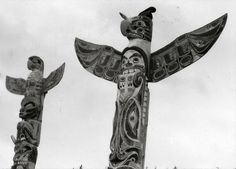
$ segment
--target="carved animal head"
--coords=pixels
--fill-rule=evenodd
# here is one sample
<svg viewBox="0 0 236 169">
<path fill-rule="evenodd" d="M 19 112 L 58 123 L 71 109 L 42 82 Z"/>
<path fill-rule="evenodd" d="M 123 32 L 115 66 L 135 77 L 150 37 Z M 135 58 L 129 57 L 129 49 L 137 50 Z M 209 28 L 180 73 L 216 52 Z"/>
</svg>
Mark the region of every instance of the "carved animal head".
<svg viewBox="0 0 236 169">
<path fill-rule="evenodd" d="M 32 70 L 36 70 L 34 69 L 42 71 L 44 70 L 44 63 L 42 59 L 40 57 L 36 56 L 32 56 L 28 58 L 28 64 L 27 62 L 28 69 L 34 71 Z"/>
<path fill-rule="evenodd" d="M 126 17 L 124 14 L 120 13 L 121 17 L 124 19 L 121 23 L 121 26 L 120 26 L 122 34 L 128 38 L 129 40 L 134 39 L 141 39 L 149 41 L 151 41 L 152 37 L 152 13 L 153 13 L 157 10 L 153 7 L 150 7 L 148 8 L 142 12 L 137 16 L 130 18 Z"/>
</svg>

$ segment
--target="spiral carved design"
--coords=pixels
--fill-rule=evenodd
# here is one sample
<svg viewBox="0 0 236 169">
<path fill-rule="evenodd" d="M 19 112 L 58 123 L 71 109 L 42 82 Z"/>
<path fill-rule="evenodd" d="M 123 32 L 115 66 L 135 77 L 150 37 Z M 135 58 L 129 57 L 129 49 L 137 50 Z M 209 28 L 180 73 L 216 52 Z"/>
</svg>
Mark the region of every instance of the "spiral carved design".
<svg viewBox="0 0 236 169">
<path fill-rule="evenodd" d="M 109 157 L 110 163 L 109 168 L 116 169 L 142 169 L 144 161 L 143 159 L 145 150 L 145 137 L 147 120 L 143 124 L 143 117 L 147 117 L 147 112 L 143 111 L 145 96 L 144 92 L 147 85 L 144 69 L 142 69 L 144 66 L 144 62 L 141 56 L 136 54 L 138 52 L 133 51 L 131 52 L 127 52 L 128 54 L 124 56 L 122 63 L 123 63 L 122 68 L 123 66 L 122 73 L 118 77 L 118 95 L 116 103 L 116 111 L 114 119 L 113 128 L 113 134 L 110 145 L 111 153 Z"/>
</svg>

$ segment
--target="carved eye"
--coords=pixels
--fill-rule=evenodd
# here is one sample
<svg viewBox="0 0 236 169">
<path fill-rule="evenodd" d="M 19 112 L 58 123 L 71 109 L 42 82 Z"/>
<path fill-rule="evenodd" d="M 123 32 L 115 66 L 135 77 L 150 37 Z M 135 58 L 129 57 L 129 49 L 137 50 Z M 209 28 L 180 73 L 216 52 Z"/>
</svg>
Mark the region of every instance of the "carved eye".
<svg viewBox="0 0 236 169">
<path fill-rule="evenodd" d="M 135 25 L 131 26 L 132 31 L 133 30 L 135 30 L 139 27 Z"/>
<path fill-rule="evenodd" d="M 137 21 L 139 22 L 136 22 L 136 25 L 144 27 L 146 25 L 145 22 L 141 21 Z"/>
<path fill-rule="evenodd" d="M 40 64 L 41 66 L 41 60 L 35 57 L 31 57 L 30 60 L 35 64 Z"/>
<path fill-rule="evenodd" d="M 126 31 L 128 33 L 130 33 L 130 29 L 127 28 Z"/>
<path fill-rule="evenodd" d="M 136 30 L 138 31 L 136 32 L 140 32 L 139 33 L 144 31 L 142 30 L 144 29 L 140 28 Z"/>
<path fill-rule="evenodd" d="M 126 64 L 127 60 L 125 59 L 123 59 L 122 62 L 122 64 Z"/>
<path fill-rule="evenodd" d="M 125 77 L 120 77 L 120 82 L 124 82 L 125 81 Z"/>
<path fill-rule="evenodd" d="M 134 64 L 135 63 L 139 62 L 139 58 L 138 57 L 134 57 L 133 60 Z"/>
</svg>

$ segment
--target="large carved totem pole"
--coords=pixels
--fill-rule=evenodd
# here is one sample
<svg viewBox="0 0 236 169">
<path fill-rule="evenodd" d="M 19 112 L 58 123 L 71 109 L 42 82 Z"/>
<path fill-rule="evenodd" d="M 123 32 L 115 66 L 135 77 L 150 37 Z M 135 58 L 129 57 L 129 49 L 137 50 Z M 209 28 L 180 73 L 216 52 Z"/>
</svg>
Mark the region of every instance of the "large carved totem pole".
<svg viewBox="0 0 236 169">
<path fill-rule="evenodd" d="M 129 42 L 128 47 L 121 52 L 109 46 L 90 43 L 80 39 L 76 38 L 75 43 L 75 47 L 78 58 L 83 67 L 91 73 L 99 77 L 116 83 L 118 90 L 116 105 L 116 110 L 113 125 L 113 133 L 110 144 L 111 153 L 109 157 L 109 168 L 114 169 L 144 169 L 145 148 L 148 119 L 149 91 L 148 86 L 148 82 L 157 82 L 188 66 L 196 61 L 204 55 L 213 45 L 221 33 L 226 23 L 227 14 L 204 26 L 194 31 L 182 35 L 166 46 L 151 54 L 152 26 L 152 15 L 156 10 L 153 6 L 138 14 L 138 16 L 129 18 L 120 12 L 121 17 L 124 19 L 121 23 L 121 33 L 128 38 Z"/>
<path fill-rule="evenodd" d="M 12 140 L 15 145 L 14 149 L 15 153 L 13 160 L 14 162 L 12 169 L 34 169 L 36 164 L 37 156 L 38 153 L 37 148 L 39 146 L 40 140 L 41 128 L 43 108 L 43 104 L 46 93 L 60 82 L 64 73 L 65 63 L 56 70 L 51 73 L 46 79 L 43 76 L 44 64 L 42 59 L 36 56 L 31 56 L 33 57 L 29 57 L 27 66 L 31 72 L 26 80 L 20 78 L 6 77 L 6 88 L 11 92 L 15 94 L 24 95 L 24 97 L 21 103 L 21 107 L 19 116 L 22 120 L 18 123 L 17 128 L 17 137 L 11 136 Z"/>
</svg>

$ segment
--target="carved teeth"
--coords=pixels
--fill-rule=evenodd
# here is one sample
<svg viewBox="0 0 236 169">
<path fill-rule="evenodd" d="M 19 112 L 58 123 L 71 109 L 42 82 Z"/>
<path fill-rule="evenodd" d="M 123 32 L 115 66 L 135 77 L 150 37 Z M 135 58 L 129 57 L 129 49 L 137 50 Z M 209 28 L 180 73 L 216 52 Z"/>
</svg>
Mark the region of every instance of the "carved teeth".
<svg viewBox="0 0 236 169">
<path fill-rule="evenodd" d="M 128 69 L 124 71 L 123 74 L 135 73 L 136 72 L 140 70 L 138 69 Z"/>
</svg>

